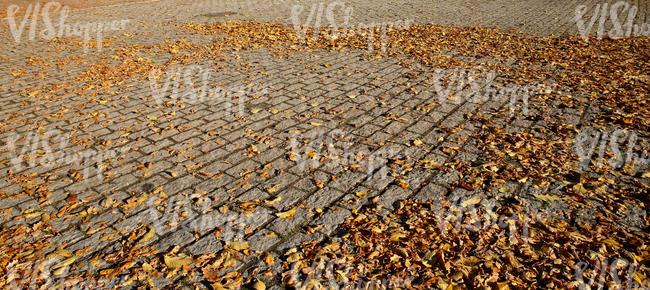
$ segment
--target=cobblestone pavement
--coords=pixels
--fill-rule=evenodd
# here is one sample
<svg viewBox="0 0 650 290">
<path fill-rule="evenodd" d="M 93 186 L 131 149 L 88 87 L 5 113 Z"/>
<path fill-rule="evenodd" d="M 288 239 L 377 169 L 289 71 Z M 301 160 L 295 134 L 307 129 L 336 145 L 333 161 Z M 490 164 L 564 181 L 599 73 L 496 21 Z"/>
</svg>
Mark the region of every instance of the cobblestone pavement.
<svg viewBox="0 0 650 290">
<path fill-rule="evenodd" d="M 135 77 L 122 81 L 108 77 L 119 72 L 97 64 L 98 60 L 117 69 L 127 50 L 118 48 L 163 45 L 178 42 L 204 45 L 217 36 L 193 34 L 172 24 L 237 20 L 271 21 L 291 25 L 291 6 L 298 4 L 305 6 L 304 18 L 315 1 L 197 1 L 160 1 L 72 11 L 68 23 L 129 20 L 124 29 L 104 33 L 102 52 L 93 47 L 85 54 L 79 43 L 51 43 L 39 39 L 29 40 L 29 23 L 17 44 L 4 19 L 2 29 L 0 91 L 2 152 L 0 156 L 0 206 L 3 228 L 24 224 L 49 223 L 50 227 L 42 251 L 49 254 L 63 249 L 76 255 L 75 265 L 87 263 L 98 265 L 93 271 L 109 267 L 111 262 L 96 261 L 95 256 L 115 254 L 122 246 L 115 241 L 128 236 L 141 224 L 154 225 L 155 234 L 144 242 L 163 254 L 178 245 L 178 252 L 192 256 L 223 251 L 224 244 L 239 238 L 249 243 L 251 253 L 231 268 L 247 277 L 261 275 L 267 265 L 260 261 L 267 252 L 276 259 L 305 240 L 320 240 L 337 235 L 337 226 L 363 205 L 373 202 L 383 205 L 383 214 L 390 212 L 396 201 L 411 198 L 426 200 L 442 195 L 462 194 L 468 190 L 452 186 L 464 177 L 455 172 L 419 167 L 404 173 L 404 182 L 393 175 L 400 167 L 383 168 L 370 157 L 375 152 L 386 152 L 385 159 L 398 160 L 405 157 L 413 164 L 431 159 L 440 164 L 478 160 L 486 153 L 472 137 L 487 130 L 468 121 L 471 116 L 483 115 L 509 132 L 536 132 L 547 125 L 545 118 L 514 118 L 507 114 L 511 99 L 499 99 L 476 103 L 466 101 L 431 104 L 436 97 L 430 66 L 422 66 L 413 70 L 400 65 L 404 59 L 395 57 L 367 58 L 364 51 L 297 51 L 280 58 L 267 48 L 240 51 L 232 49 L 223 51 L 223 57 L 200 59 L 201 67 L 219 68 L 209 83 L 235 89 L 242 84 L 267 91 L 248 97 L 240 111 L 239 104 L 199 102 L 170 106 L 157 104 L 148 80 Z M 415 23 L 451 26 L 480 26 L 519 30 L 523 35 L 537 36 L 578 33 L 573 17 L 576 5 L 594 6 L 601 1 L 513 1 L 509 0 L 399 1 L 345 1 L 345 5 L 354 8 L 351 23 L 380 23 L 409 19 Z M 538 106 L 531 100 L 529 115 L 545 116 L 579 128 L 590 123 L 598 108 L 588 100 L 572 107 Z M 307 147 L 318 134 L 331 137 L 333 148 L 359 156 L 360 171 L 314 161 Z M 52 163 L 31 164 L 17 152 L 36 145 L 31 132 L 41 132 L 40 140 L 63 157 Z M 507 196 L 518 196 L 535 203 L 534 193 L 526 182 L 507 184 Z M 174 51 L 149 53 L 141 55 L 141 63 L 161 64 L 178 56 Z M 628 1 L 639 8 L 638 21 L 648 22 L 649 1 Z M 158 288 L 178 283 L 173 276 L 153 279 Z M 46 149 L 27 150 L 33 159 L 43 163 Z M 263 277 L 269 286 L 280 287 L 279 276 Z M 497 87 L 509 86 L 508 80 L 498 76 L 494 81 Z M 277 263 L 270 267 L 276 275 L 285 271 Z M 495 188 L 483 194 L 490 196 L 505 192 Z M 107 77 L 90 88 L 94 76 Z M 18 145 L 15 151 L 7 149 L 14 138 Z M 309 149 L 327 151 L 327 144 Z M 523 85 L 548 85 L 538 81 Z M 85 151 L 90 157 L 79 163 Z"/>
</svg>

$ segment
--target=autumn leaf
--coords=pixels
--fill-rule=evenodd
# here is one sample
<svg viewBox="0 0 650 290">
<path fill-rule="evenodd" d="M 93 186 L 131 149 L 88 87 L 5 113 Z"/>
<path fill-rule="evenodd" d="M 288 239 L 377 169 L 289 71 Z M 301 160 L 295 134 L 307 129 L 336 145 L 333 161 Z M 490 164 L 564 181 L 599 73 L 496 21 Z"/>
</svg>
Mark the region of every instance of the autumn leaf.
<svg viewBox="0 0 650 290">
<path fill-rule="evenodd" d="M 143 243 L 144 243 L 152 239 L 155 235 L 155 229 L 154 227 L 150 227 L 149 231 L 141 238 L 140 242 Z"/>
<path fill-rule="evenodd" d="M 164 255 L 164 261 L 167 266 L 171 268 L 179 268 L 184 266 L 188 266 L 192 261 L 192 258 L 182 253 L 176 256 L 168 255 Z"/>
<path fill-rule="evenodd" d="M 271 200 L 267 200 L 264 202 L 268 205 L 272 205 L 282 200 L 282 197 L 281 196 L 277 196 L 275 199 Z"/>
<path fill-rule="evenodd" d="M 250 247 L 248 242 L 244 241 L 242 242 L 238 241 L 235 241 L 227 243 L 228 247 L 237 251 L 248 249 Z"/>
<path fill-rule="evenodd" d="M 290 210 L 284 212 L 278 213 L 276 215 L 281 218 L 288 219 L 292 219 L 296 211 L 296 209 L 295 207 Z"/>
<path fill-rule="evenodd" d="M 274 259 L 272 255 L 267 252 L 265 252 L 262 254 L 262 258 L 264 262 L 268 265 L 273 265 L 274 261 Z"/>
</svg>

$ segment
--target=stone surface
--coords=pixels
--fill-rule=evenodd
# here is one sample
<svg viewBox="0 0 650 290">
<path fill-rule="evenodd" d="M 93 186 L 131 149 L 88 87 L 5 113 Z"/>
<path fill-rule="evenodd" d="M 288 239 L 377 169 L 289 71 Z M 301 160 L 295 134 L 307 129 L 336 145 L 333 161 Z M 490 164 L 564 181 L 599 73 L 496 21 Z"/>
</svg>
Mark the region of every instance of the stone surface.
<svg viewBox="0 0 650 290">
<path fill-rule="evenodd" d="M 301 242 L 326 239 L 336 234 L 336 228 L 363 205 L 379 203 L 389 212 L 399 200 L 414 198 L 424 201 L 447 195 L 453 183 L 463 178 L 457 172 L 419 168 L 405 173 L 408 179 L 405 189 L 399 184 L 400 168 L 385 166 L 384 160 L 370 159 L 374 152 L 405 152 L 412 162 L 427 160 L 443 163 L 450 160 L 473 161 L 482 154 L 469 137 L 482 129 L 466 124 L 468 114 L 480 112 L 488 115 L 504 103 L 437 105 L 427 112 L 412 109 L 431 104 L 434 90 L 424 77 L 406 78 L 408 71 L 394 58 L 370 59 L 360 57 L 362 52 L 319 51 L 290 53 L 283 59 L 264 48 L 248 51 L 225 50 L 223 63 L 213 59 L 204 59 L 205 66 L 220 65 L 215 81 L 227 88 L 246 83 L 265 84 L 269 93 L 259 99 L 246 99 L 243 122 L 217 100 L 188 104 L 174 112 L 177 118 L 167 121 L 167 112 L 156 107 L 148 81 L 137 80 L 119 86 L 119 91 L 100 93 L 124 98 L 82 105 L 87 100 L 71 93 L 59 99 L 29 103 L 37 111 L 26 111 L 24 103 L 30 102 L 24 90 L 69 81 L 80 72 L 89 70 L 94 56 L 80 50 L 55 52 L 44 40 L 29 40 L 26 31 L 18 44 L 3 21 L 0 51 L 0 108 L 3 115 L 12 116 L 12 128 L 2 127 L 2 145 L 14 132 L 24 137 L 40 129 L 56 130 L 89 139 L 89 149 L 80 144 L 66 147 L 64 155 L 72 161 L 78 152 L 97 149 L 106 141 L 111 141 L 101 153 L 108 164 L 61 162 L 55 165 L 15 166 L 12 161 L 0 163 L 0 191 L 8 196 L 0 201 L 3 226 L 41 221 L 42 215 L 17 220 L 13 219 L 29 209 L 51 213 L 65 208 L 72 193 L 82 202 L 72 212 L 91 212 L 87 217 L 53 218 L 50 224 L 61 234 L 50 239 L 50 243 L 68 245 L 70 251 L 92 247 L 83 257 L 109 252 L 115 240 L 101 237 L 115 231 L 126 237 L 139 226 L 169 221 L 166 217 L 187 213 L 188 221 L 204 219 L 199 228 L 179 217 L 177 225 L 165 226 L 150 243 L 162 253 L 180 245 L 180 251 L 193 255 L 220 252 L 224 244 L 239 236 L 251 244 L 251 261 L 267 250 L 277 259 Z M 354 8 L 351 25 L 411 20 L 415 23 L 455 26 L 480 26 L 519 30 L 529 37 L 578 33 L 573 17 L 576 5 L 584 4 L 593 7 L 602 1 L 468 0 L 424 1 L 363 0 L 343 2 Z M 251 1 L 163 0 L 73 11 L 69 18 L 70 23 L 130 19 L 126 29 L 104 33 L 105 41 L 135 45 L 158 45 L 168 40 L 207 44 L 209 37 L 189 33 L 168 23 L 240 20 L 272 21 L 291 25 L 292 6 L 303 6 L 302 22 L 315 1 L 278 0 L 251 5 Z M 323 166 L 298 148 L 297 156 L 306 162 L 287 160 L 297 130 L 307 142 L 319 133 L 336 138 L 330 149 L 351 154 L 347 160 L 331 160 Z M 9 169 L 18 174 L 49 173 L 65 173 L 50 181 L 50 204 L 44 204 L 32 197 L 12 197 L 22 189 L 7 180 Z M 170 206 L 146 201 L 123 210 L 101 205 L 107 198 L 123 206 L 160 187 L 168 197 L 184 201 L 184 205 Z M 529 130 L 545 123 L 528 120 L 514 121 L 495 116 L 494 124 L 502 123 L 511 130 Z M 38 58 L 61 57 L 87 59 L 60 67 L 37 68 Z M 584 120 L 583 108 L 563 108 L 568 123 L 579 124 Z M 78 123 L 71 124 L 51 116 L 64 108 L 75 112 Z M 64 174 L 74 168 L 85 173 L 83 182 L 74 183 Z M 630 4 L 640 6 L 638 19 L 645 19 L 650 2 L 634 0 Z M 147 55 L 153 63 L 165 63 L 173 54 Z M 516 196 L 520 186 L 508 183 L 509 195 Z M 239 215 L 248 206 L 259 208 L 250 216 Z M 153 119 L 164 133 L 151 131 L 149 124 Z M 284 212 L 297 209 L 292 218 L 278 217 Z M 112 152 L 115 143 L 132 149 Z M 237 69 L 244 64 L 254 66 L 245 73 Z M 250 144 L 257 144 L 258 154 L 250 154 Z M 160 286 L 174 283 L 166 279 L 156 279 Z M 321 226 L 315 233 L 307 233 L 305 228 Z M 119 52 L 105 48 L 101 53 L 111 55 Z M 381 98 L 386 106 L 375 106 L 375 99 Z M 464 126 L 462 131 L 451 133 L 448 129 Z M 359 166 L 351 172 L 350 159 Z M 429 93 L 414 94 L 412 88 Z M 423 145 L 412 146 L 417 138 Z M 323 159 L 328 149 L 320 149 Z M 150 162 L 152 167 L 137 167 Z M 100 110 L 103 117 L 92 116 Z M 318 131 L 310 124 L 319 123 Z M 133 133 L 124 135 L 126 127 Z M 383 81 L 374 81 L 379 74 Z"/>
</svg>

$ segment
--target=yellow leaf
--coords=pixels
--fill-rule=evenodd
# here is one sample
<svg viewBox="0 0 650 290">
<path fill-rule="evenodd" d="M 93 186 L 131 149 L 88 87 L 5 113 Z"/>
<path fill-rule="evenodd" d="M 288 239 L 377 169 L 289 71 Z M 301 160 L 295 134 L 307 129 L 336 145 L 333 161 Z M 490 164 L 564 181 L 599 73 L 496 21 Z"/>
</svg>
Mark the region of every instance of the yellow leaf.
<svg viewBox="0 0 650 290">
<path fill-rule="evenodd" d="M 151 273 L 149 272 L 153 272 L 154 268 L 148 263 L 145 262 L 144 264 L 143 262 L 142 269 L 145 271 Z"/>
<path fill-rule="evenodd" d="M 34 213 L 25 214 L 24 217 L 26 219 L 31 219 L 36 217 L 41 216 L 42 212 L 32 212 Z"/>
<path fill-rule="evenodd" d="M 276 189 L 281 185 L 279 184 L 275 184 L 269 187 L 265 188 L 266 191 L 270 193 L 274 193 L 278 190 Z"/>
<path fill-rule="evenodd" d="M 286 211 L 287 212 L 277 213 L 276 215 L 281 218 L 289 219 L 293 218 L 294 215 L 296 211 L 296 209 L 295 207 L 290 210 Z"/>
<path fill-rule="evenodd" d="M 282 197 L 281 199 L 281 196 L 278 196 L 278 197 L 274 199 L 269 201 L 270 200 L 268 200 L 264 202 L 268 205 L 272 205 L 277 202 L 281 201 Z"/>
<path fill-rule="evenodd" d="M 163 186 L 160 186 L 156 188 L 152 193 L 153 195 L 154 193 L 154 195 L 162 192 L 163 188 Z"/>
<path fill-rule="evenodd" d="M 291 254 L 287 259 L 287 262 L 292 263 L 296 262 L 300 260 L 301 256 L 299 253 L 295 253 Z"/>
<path fill-rule="evenodd" d="M 424 167 L 428 169 L 440 168 L 444 164 L 438 163 L 430 159 L 426 159 L 419 162 L 420 165 L 424 164 Z"/>
<path fill-rule="evenodd" d="M 119 232 L 117 231 L 114 231 L 107 233 L 101 236 L 100 239 L 102 241 L 112 240 L 113 239 L 118 236 Z"/>
<path fill-rule="evenodd" d="M 59 276 L 66 272 L 68 270 L 64 267 L 60 267 L 62 268 L 57 269 L 51 273 L 55 274 L 53 275 Z"/>
<path fill-rule="evenodd" d="M 619 248 L 621 247 L 621 244 L 614 240 L 610 238 L 603 240 L 603 242 L 609 245 Z"/>
<path fill-rule="evenodd" d="M 256 290 L 265 290 L 266 288 L 265 284 L 259 280 L 258 280 L 254 283 L 253 288 Z"/>
<path fill-rule="evenodd" d="M 242 242 L 236 241 L 232 241 L 234 242 L 230 242 L 227 244 L 229 248 L 239 251 L 240 250 L 244 250 L 249 248 L 250 247 L 248 242 L 244 241 Z"/>
<path fill-rule="evenodd" d="M 633 275 L 634 280 L 641 284 L 647 283 L 646 279 L 646 276 L 642 273 L 638 271 Z M 644 282 L 645 280 L 646 282 Z"/>
<path fill-rule="evenodd" d="M 348 97 L 351 99 L 353 99 L 357 97 L 357 95 L 349 95 Z"/>
<path fill-rule="evenodd" d="M 56 254 L 60 255 L 60 256 L 68 258 L 73 257 L 73 254 L 70 252 L 63 249 L 60 249 L 56 251 Z"/>
<path fill-rule="evenodd" d="M 562 198 L 556 195 L 540 194 L 534 194 L 535 197 L 541 200 L 549 202 L 560 201 L 562 200 Z"/>
<path fill-rule="evenodd" d="M 407 236 L 403 233 L 394 233 L 390 235 L 392 236 L 391 237 L 390 240 L 393 241 L 399 241 L 400 238 L 404 238 Z"/>
<path fill-rule="evenodd" d="M 321 126 L 324 124 L 316 122 L 311 122 L 311 125 L 316 126 Z"/>
<path fill-rule="evenodd" d="M 258 154 L 259 152 L 257 146 L 253 144 L 252 143 L 248 149 L 249 152 Z"/>
<path fill-rule="evenodd" d="M 164 255 L 164 261 L 167 266 L 171 268 L 180 268 L 180 267 L 189 265 L 192 261 L 192 258 L 183 254 L 181 254 L 177 256 Z"/>
<path fill-rule="evenodd" d="M 250 109 L 250 111 L 252 114 L 256 114 L 261 110 L 257 108 L 252 108 L 254 109 Z"/>
<path fill-rule="evenodd" d="M 421 146 L 423 143 L 421 140 L 417 139 L 416 138 L 413 142 L 413 145 L 416 146 Z"/>
<path fill-rule="evenodd" d="M 579 184 L 575 184 L 573 187 L 574 192 L 578 194 L 583 194 L 587 193 L 587 191 L 584 187 L 582 183 L 577 183 Z"/>
<path fill-rule="evenodd" d="M 67 266 L 71 264 L 75 261 L 77 257 L 75 256 L 69 258 L 65 260 L 64 260 L 53 267 L 53 269 L 56 269 Z"/>
<path fill-rule="evenodd" d="M 144 235 L 140 242 L 146 242 L 148 241 L 155 236 L 155 231 L 154 227 L 151 227 L 149 231 Z"/>
<path fill-rule="evenodd" d="M 273 108 L 268 111 L 271 112 L 273 114 L 277 114 L 278 112 L 278 110 Z"/>
<path fill-rule="evenodd" d="M 480 202 L 481 198 L 480 196 L 475 196 L 462 202 L 461 206 L 464 208 L 468 206 L 468 205 L 472 205 L 476 204 Z"/>
<path fill-rule="evenodd" d="M 274 263 L 274 259 L 272 255 L 267 252 L 266 251 L 263 255 L 263 260 L 264 260 L 266 264 L 271 265 Z"/>
<path fill-rule="evenodd" d="M 359 197 L 363 197 L 367 196 L 368 193 L 364 192 L 355 192 L 355 195 Z"/>
<path fill-rule="evenodd" d="M 253 285 L 253 289 L 258 290 L 266 290 L 266 285 L 263 285 L 265 284 L 261 282 L 263 281 L 258 280 L 254 282 L 256 283 L 254 284 Z"/>
</svg>

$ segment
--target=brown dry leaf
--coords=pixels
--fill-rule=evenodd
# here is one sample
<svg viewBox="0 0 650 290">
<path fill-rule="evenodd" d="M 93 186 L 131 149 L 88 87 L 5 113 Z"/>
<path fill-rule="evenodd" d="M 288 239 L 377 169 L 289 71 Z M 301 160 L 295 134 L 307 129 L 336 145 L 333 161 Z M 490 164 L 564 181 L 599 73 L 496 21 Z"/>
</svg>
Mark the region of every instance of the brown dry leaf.
<svg viewBox="0 0 650 290">
<path fill-rule="evenodd" d="M 221 265 L 222 261 L 220 259 L 206 267 L 204 267 L 202 271 L 204 276 L 208 282 L 214 282 L 219 281 L 221 277 L 219 269 Z"/>
</svg>

